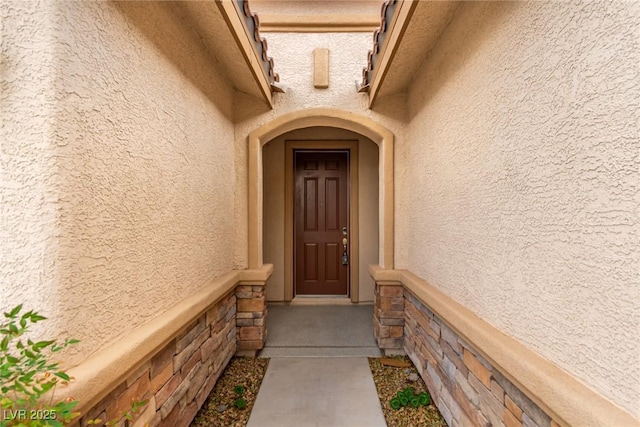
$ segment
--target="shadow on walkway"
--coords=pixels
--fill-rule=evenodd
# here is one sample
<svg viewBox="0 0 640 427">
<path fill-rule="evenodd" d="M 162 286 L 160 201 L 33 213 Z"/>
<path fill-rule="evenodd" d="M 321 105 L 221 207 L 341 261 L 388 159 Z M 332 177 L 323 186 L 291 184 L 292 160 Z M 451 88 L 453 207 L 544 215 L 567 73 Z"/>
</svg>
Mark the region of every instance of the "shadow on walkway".
<svg viewBox="0 0 640 427">
<path fill-rule="evenodd" d="M 339 305 L 311 306 L 269 305 L 266 321 L 268 334 L 265 347 L 259 357 L 380 357 L 381 353 L 376 343 L 373 331 L 373 305 Z"/>
</svg>

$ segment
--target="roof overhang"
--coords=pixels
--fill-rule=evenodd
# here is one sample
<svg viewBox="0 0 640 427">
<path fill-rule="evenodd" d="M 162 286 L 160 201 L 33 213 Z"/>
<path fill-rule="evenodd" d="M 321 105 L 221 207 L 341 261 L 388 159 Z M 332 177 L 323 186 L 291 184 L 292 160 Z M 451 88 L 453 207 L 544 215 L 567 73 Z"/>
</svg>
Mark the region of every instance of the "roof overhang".
<svg viewBox="0 0 640 427">
<path fill-rule="evenodd" d="M 369 107 L 372 108 L 377 100 L 384 97 L 405 91 L 419 68 L 451 20 L 460 3 L 459 1 L 438 1 L 398 0 L 386 2 L 383 8 L 394 7 L 392 16 L 383 16 L 382 24 L 374 35 L 374 50 L 370 53 L 363 83 L 363 87 L 367 87 L 369 94 Z"/>
<path fill-rule="evenodd" d="M 273 61 L 266 56 L 266 42 L 259 35 L 256 15 L 250 13 L 247 6 L 243 7 L 245 2 L 239 2 L 235 0 L 216 0 L 214 1 L 197 1 L 175 2 L 176 7 L 180 9 L 193 30 L 198 34 L 208 51 L 215 59 L 217 64 L 236 90 L 264 101 L 271 108 L 273 107 L 272 90 L 272 83 L 278 80 L 277 76 L 273 71 Z"/>
</svg>

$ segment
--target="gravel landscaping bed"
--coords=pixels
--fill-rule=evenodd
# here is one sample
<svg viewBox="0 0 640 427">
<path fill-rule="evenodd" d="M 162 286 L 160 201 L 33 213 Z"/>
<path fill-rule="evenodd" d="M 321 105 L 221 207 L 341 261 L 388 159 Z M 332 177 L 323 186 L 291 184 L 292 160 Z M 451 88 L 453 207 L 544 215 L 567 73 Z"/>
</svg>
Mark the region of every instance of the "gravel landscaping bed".
<svg viewBox="0 0 640 427">
<path fill-rule="evenodd" d="M 260 358 L 233 357 L 218 380 L 214 388 L 191 424 L 192 427 L 245 427 L 252 409 L 270 359 Z M 405 363 L 409 366 L 403 367 L 384 366 L 381 358 L 369 358 L 369 363 L 385 418 L 388 427 L 446 427 L 446 423 L 433 403 L 427 406 L 411 407 L 403 407 L 395 411 L 389 403 L 399 392 L 410 386 L 416 394 L 427 391 L 426 385 L 417 373 L 416 369 L 407 357 L 398 356 L 391 359 Z M 241 409 L 234 406 L 234 402 L 240 397 L 238 390 L 234 390 L 238 386 L 244 387 L 241 397 L 246 400 L 246 407 Z"/>
<path fill-rule="evenodd" d="M 418 374 L 417 370 L 408 357 L 404 356 L 398 356 L 391 358 L 394 360 L 408 362 L 409 367 L 396 367 L 383 365 L 380 358 L 369 358 L 369 363 L 388 427 L 447 427 L 446 423 L 433 403 L 427 406 L 411 407 L 402 407 L 396 410 L 391 407 L 390 400 L 396 396 L 398 392 L 404 390 L 408 387 L 412 388 L 416 394 L 423 392 L 428 392 L 426 385 Z"/>
<path fill-rule="evenodd" d="M 218 380 L 214 388 L 191 424 L 192 427 L 246 427 L 250 414 L 268 365 L 269 359 L 261 358 L 233 357 Z M 234 390 L 238 386 L 243 386 L 244 390 L 241 397 L 246 400 L 246 407 L 241 409 L 234 406 L 234 402 L 241 396 Z"/>
</svg>

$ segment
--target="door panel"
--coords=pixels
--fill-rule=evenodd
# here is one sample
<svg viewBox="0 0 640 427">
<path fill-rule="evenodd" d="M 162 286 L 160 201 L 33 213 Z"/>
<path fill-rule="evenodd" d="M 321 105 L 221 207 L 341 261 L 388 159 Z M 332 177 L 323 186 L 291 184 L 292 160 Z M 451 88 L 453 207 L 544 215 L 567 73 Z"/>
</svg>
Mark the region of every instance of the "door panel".
<svg viewBox="0 0 640 427">
<path fill-rule="evenodd" d="M 335 231 L 339 228 L 338 223 L 340 218 L 340 214 L 339 210 L 340 206 L 338 202 L 340 194 L 339 189 L 339 180 L 336 178 L 327 178 L 325 181 L 325 211 L 326 231 Z"/>
<path fill-rule="evenodd" d="M 294 236 L 295 247 L 294 254 L 294 267 L 295 293 L 299 295 L 348 295 L 349 266 L 342 263 L 344 248 L 342 243 L 343 235 L 343 227 L 348 227 L 348 151 L 315 151 L 295 150 L 294 155 Z"/>
<path fill-rule="evenodd" d="M 304 243 L 304 281 L 318 281 L 318 245 L 313 243 Z"/>
<path fill-rule="evenodd" d="M 304 231 L 317 231 L 318 229 L 317 219 L 318 215 L 318 208 L 317 210 L 318 202 L 318 178 L 304 178 Z"/>
</svg>

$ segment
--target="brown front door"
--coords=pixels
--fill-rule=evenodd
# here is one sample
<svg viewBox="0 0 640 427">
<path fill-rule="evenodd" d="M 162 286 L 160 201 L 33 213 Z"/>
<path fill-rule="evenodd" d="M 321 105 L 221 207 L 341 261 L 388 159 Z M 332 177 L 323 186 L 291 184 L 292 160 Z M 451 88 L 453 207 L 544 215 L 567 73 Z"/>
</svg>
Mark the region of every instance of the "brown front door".
<svg viewBox="0 0 640 427">
<path fill-rule="evenodd" d="M 348 151 L 315 151 L 295 150 L 294 155 L 294 177 L 295 181 L 294 200 L 294 269 L 295 291 L 296 295 L 348 295 L 348 244 L 346 252 L 342 239 L 348 239 L 348 162 L 349 156 Z"/>
</svg>

